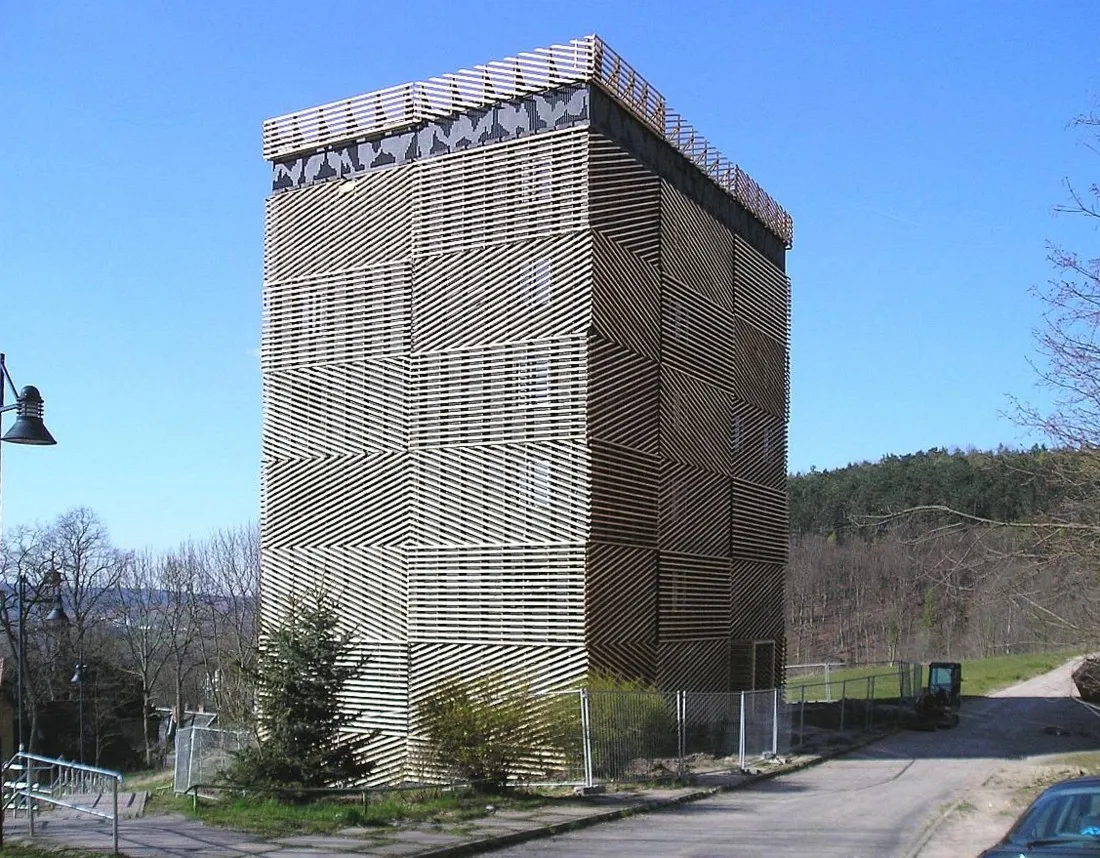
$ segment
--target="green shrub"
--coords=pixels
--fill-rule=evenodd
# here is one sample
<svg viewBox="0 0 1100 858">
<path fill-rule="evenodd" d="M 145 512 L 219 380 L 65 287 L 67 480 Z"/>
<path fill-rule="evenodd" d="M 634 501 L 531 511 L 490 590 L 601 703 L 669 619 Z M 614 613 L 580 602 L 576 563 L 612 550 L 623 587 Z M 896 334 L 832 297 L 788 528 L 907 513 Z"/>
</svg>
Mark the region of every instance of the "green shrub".
<svg viewBox="0 0 1100 858">
<path fill-rule="evenodd" d="M 427 740 L 430 763 L 450 777 L 469 782 L 476 791 L 494 792 L 503 789 L 524 762 L 537 757 L 543 743 L 541 721 L 534 699 L 527 688 L 495 676 L 469 681 L 454 679 L 444 682 L 419 708 L 420 723 Z"/>
</svg>

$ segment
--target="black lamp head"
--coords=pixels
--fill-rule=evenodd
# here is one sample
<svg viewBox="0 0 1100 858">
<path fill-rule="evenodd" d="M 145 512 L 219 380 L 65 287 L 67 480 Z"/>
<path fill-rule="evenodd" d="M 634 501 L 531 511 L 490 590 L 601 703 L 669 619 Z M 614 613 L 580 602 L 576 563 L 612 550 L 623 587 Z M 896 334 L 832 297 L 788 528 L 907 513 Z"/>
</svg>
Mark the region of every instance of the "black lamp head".
<svg viewBox="0 0 1100 858">
<path fill-rule="evenodd" d="M 1 440 L 13 443 L 31 445 L 56 445 L 56 441 L 43 422 L 44 402 L 39 390 L 33 386 L 24 386 L 17 397 L 16 421 Z"/>
<path fill-rule="evenodd" d="M 54 606 L 44 619 L 45 624 L 51 627 L 61 629 L 67 628 L 70 624 L 70 620 L 64 609 L 62 597 L 59 591 L 56 597 Z"/>
</svg>

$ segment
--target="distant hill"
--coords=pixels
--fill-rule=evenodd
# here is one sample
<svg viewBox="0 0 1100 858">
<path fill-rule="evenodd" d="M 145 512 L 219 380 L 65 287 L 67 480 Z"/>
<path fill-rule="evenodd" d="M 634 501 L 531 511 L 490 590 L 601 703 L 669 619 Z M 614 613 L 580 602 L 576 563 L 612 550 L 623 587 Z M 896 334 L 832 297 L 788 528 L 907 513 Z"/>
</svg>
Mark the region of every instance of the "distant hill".
<svg viewBox="0 0 1100 858">
<path fill-rule="evenodd" d="M 909 454 L 888 456 L 875 463 L 859 463 L 836 469 L 796 474 L 789 477 L 791 535 L 848 533 L 859 516 L 875 516 L 925 504 L 944 504 L 967 514 L 1003 521 L 1024 521 L 1054 509 L 1063 501 L 1063 483 L 1052 477 L 1072 454 L 1036 447 L 1025 451 L 1005 449 L 989 452 L 934 449 Z"/>
</svg>

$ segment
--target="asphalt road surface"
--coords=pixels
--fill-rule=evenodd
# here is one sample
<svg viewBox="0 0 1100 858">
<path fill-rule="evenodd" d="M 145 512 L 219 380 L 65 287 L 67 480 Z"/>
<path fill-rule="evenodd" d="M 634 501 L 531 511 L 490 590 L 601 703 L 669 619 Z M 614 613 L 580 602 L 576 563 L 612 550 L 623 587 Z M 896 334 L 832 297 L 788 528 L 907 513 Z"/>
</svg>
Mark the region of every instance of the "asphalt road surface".
<svg viewBox="0 0 1100 858">
<path fill-rule="evenodd" d="M 725 856 L 782 858 L 786 856 L 844 856 L 848 858 L 944 858 L 975 855 L 991 843 L 985 830 L 978 841 L 953 827 L 950 842 L 937 837 L 937 823 L 951 805 L 1008 763 L 1025 757 L 1081 750 L 1100 750 L 1100 718 L 1071 698 L 1070 664 L 988 698 L 964 699 L 960 725 L 952 730 L 899 733 L 845 755 L 807 769 L 676 808 L 611 823 L 493 853 L 502 856 Z"/>
</svg>

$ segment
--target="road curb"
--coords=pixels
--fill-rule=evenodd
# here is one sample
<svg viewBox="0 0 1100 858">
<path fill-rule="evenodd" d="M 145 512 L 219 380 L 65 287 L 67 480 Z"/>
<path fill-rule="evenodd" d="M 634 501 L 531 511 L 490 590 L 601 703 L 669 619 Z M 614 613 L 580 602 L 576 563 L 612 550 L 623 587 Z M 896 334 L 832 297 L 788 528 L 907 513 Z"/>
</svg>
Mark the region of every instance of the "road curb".
<svg viewBox="0 0 1100 858">
<path fill-rule="evenodd" d="M 884 738 L 888 733 L 882 733 L 793 762 L 784 764 L 771 770 L 753 773 L 736 783 L 719 785 L 664 799 L 653 799 L 633 805 L 526 830 L 508 833 L 415 853 L 415 858 L 451 858 L 493 851 L 633 816 L 646 814 L 712 797 L 718 794 L 743 789 L 754 783 L 806 769 Z"/>
</svg>

